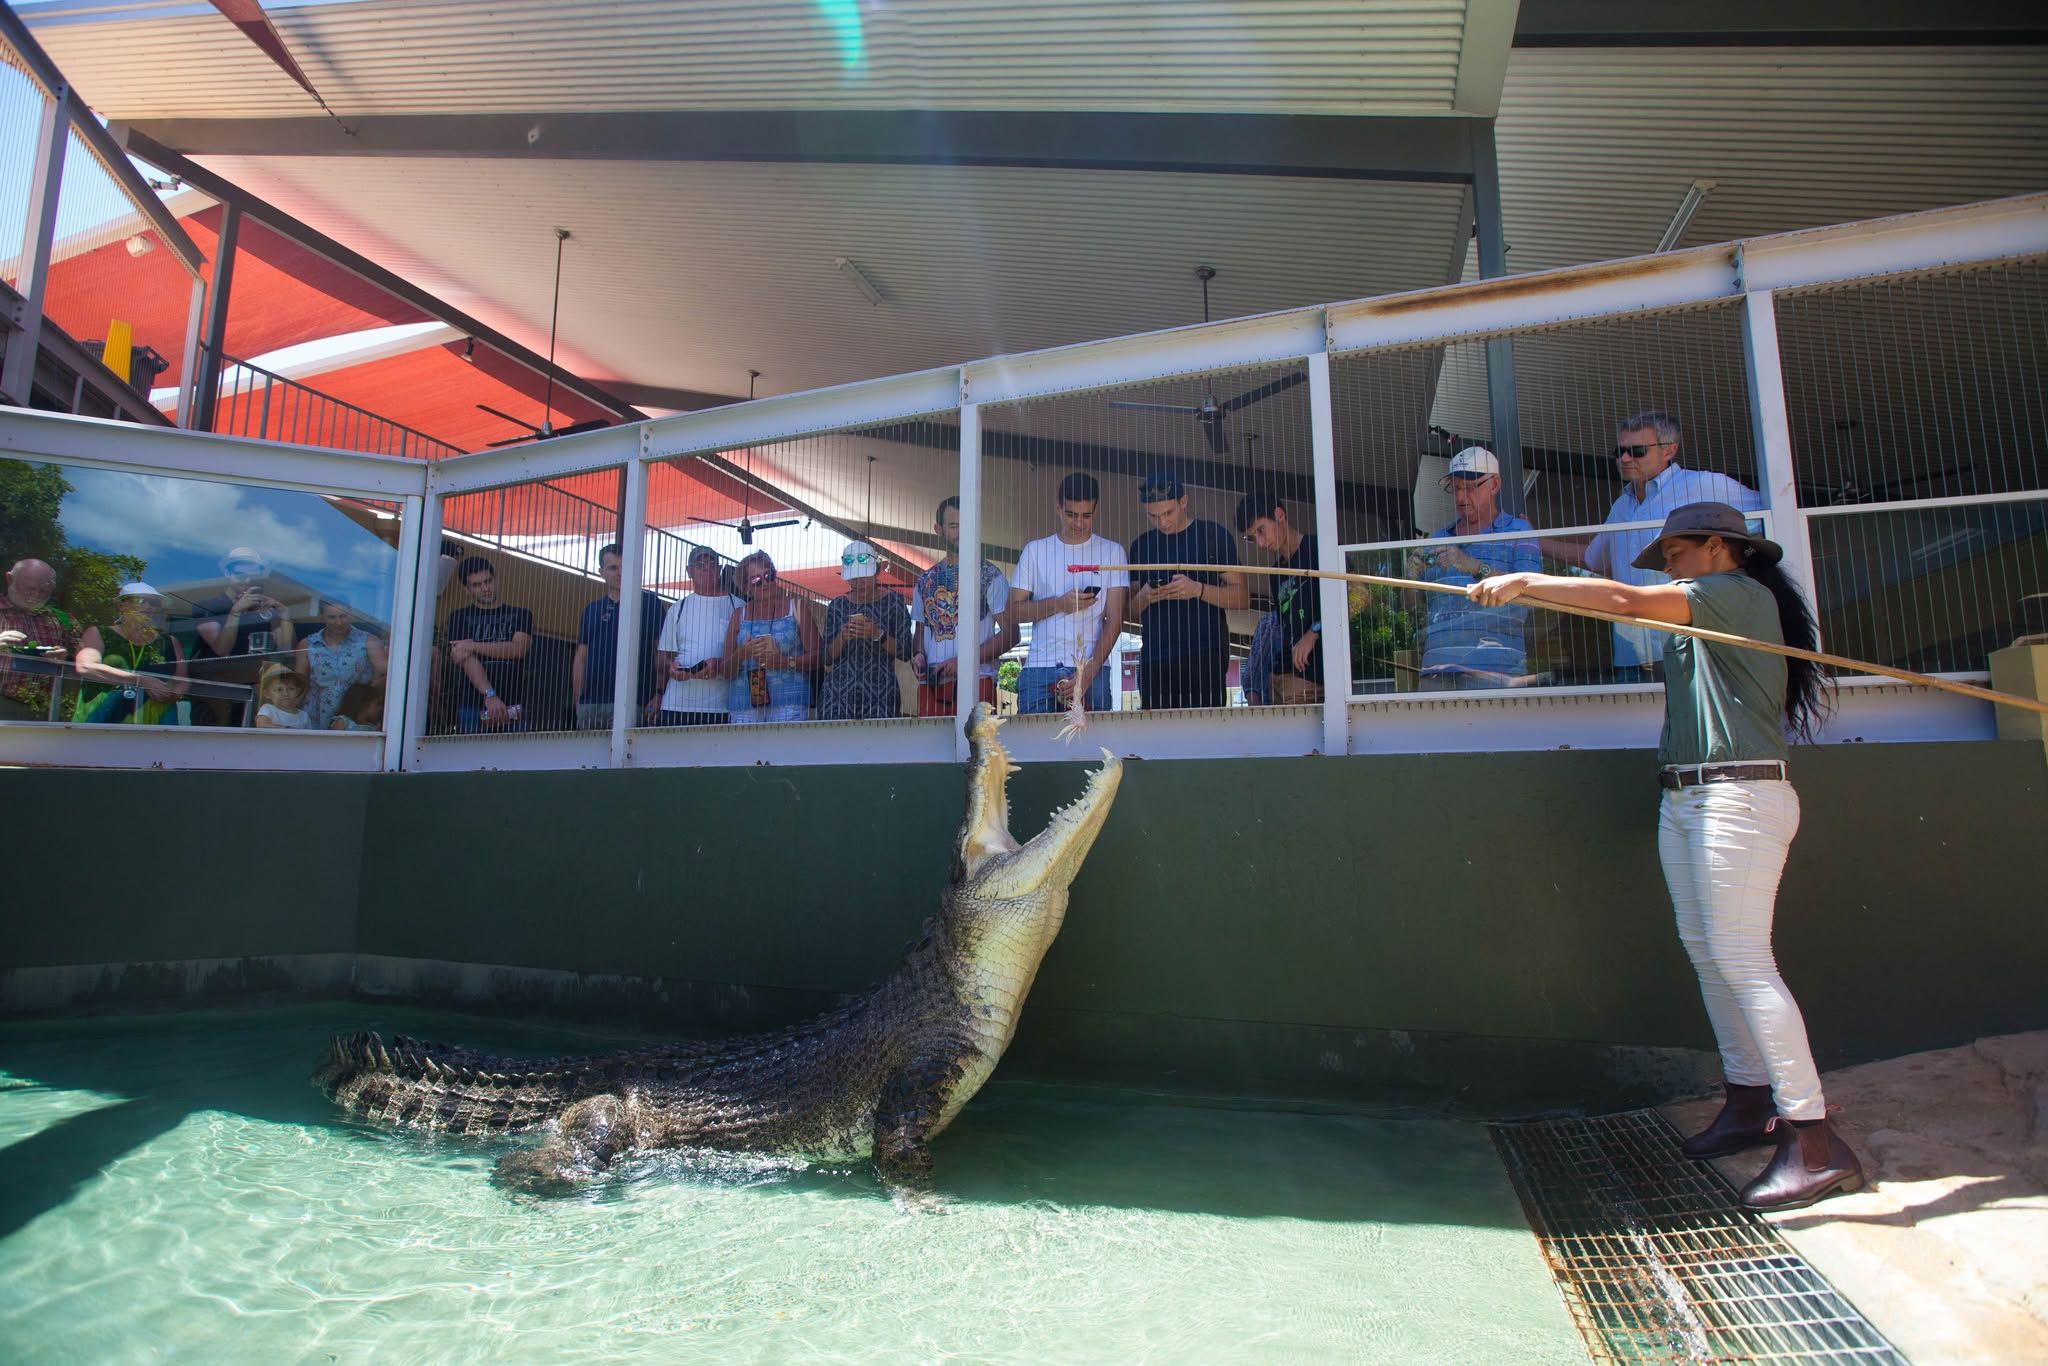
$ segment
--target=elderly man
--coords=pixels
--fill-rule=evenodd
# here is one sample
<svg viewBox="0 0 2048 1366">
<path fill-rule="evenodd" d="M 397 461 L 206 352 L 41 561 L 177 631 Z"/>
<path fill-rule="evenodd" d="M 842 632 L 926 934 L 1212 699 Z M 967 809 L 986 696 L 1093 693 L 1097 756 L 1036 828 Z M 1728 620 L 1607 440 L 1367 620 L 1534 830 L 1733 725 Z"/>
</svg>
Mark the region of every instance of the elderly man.
<svg viewBox="0 0 2048 1366">
<path fill-rule="evenodd" d="M 1139 501 L 1151 525 L 1130 547 L 1131 563 L 1215 564 L 1217 570 L 1189 572 L 1142 571 L 1128 608 L 1141 625 L 1140 691 L 1143 708 L 1221 707 L 1225 702 L 1228 649 L 1227 610 L 1248 607 L 1250 595 L 1245 575 L 1234 571 L 1239 562 L 1232 535 L 1218 523 L 1189 518 L 1186 492 L 1176 472 L 1163 470 L 1151 473 L 1140 485 Z"/>
<path fill-rule="evenodd" d="M 52 685 L 49 675 L 12 669 L 10 661 L 14 656 L 38 657 L 50 661 L 63 661 L 74 655 L 80 642 L 80 629 L 69 615 L 49 602 L 57 586 L 54 568 L 41 560 L 24 558 L 7 571 L 5 599 L 0 599 L 0 720 L 47 720 Z"/>
<path fill-rule="evenodd" d="M 1545 538 L 1543 552 L 1612 579 L 1639 587 L 1669 582 L 1664 572 L 1634 568 L 1634 560 L 1658 535 L 1662 520 L 1679 507 L 1700 502 L 1720 502 L 1746 512 L 1761 510 L 1762 500 L 1755 491 L 1726 475 L 1681 467 L 1682 424 L 1677 417 L 1660 410 L 1648 410 L 1618 421 L 1614 458 L 1626 485 L 1604 520 L 1608 523 L 1651 523 L 1639 529 L 1603 532 L 1584 545 L 1569 539 Z M 1660 676 L 1663 651 L 1671 636 L 1644 628 L 1614 626 L 1613 678 L 1617 682 L 1655 682 Z"/>
<path fill-rule="evenodd" d="M 1424 691 L 1509 686 L 1526 673 L 1524 641 L 1527 608 L 1482 606 L 1459 595 L 1430 595 L 1420 683 Z M 1500 474 L 1497 458 L 1487 449 L 1473 445 L 1454 455 L 1441 486 L 1453 496 L 1457 520 L 1432 533 L 1431 539 L 1478 536 L 1534 529 L 1528 520 L 1499 509 Z M 1484 542 L 1417 551 L 1409 557 L 1409 577 L 1461 587 L 1496 574 L 1541 571 L 1541 554 L 1534 539 Z"/>
</svg>

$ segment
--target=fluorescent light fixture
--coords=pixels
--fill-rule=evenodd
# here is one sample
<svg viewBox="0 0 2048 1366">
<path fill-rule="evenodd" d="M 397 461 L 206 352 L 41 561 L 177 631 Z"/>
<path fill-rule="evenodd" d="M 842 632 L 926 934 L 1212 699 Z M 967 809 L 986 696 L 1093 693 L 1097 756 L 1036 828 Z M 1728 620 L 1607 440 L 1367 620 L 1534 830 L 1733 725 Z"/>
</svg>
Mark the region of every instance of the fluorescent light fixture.
<svg viewBox="0 0 2048 1366">
<path fill-rule="evenodd" d="M 1660 253 L 1672 250 L 1680 240 L 1706 198 L 1717 186 L 1717 182 L 1710 179 L 1694 179 L 1687 189 L 1678 208 L 1655 249 Z"/>
<path fill-rule="evenodd" d="M 834 265 L 872 305 L 882 305 L 887 301 L 881 291 L 852 259 L 842 256 L 834 258 Z"/>
</svg>

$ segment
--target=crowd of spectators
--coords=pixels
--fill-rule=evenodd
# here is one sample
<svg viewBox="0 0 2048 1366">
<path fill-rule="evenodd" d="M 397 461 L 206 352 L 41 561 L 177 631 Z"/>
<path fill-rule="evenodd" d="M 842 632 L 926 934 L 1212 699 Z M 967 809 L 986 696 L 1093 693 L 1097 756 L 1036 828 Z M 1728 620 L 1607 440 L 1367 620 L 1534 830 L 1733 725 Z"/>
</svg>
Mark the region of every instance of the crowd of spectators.
<svg viewBox="0 0 2048 1366">
<path fill-rule="evenodd" d="M 1234 532 L 1192 515 L 1179 473 L 1158 468 L 1139 481 L 1136 496 L 1150 526 L 1126 548 L 1095 531 L 1103 491 L 1095 476 L 1075 471 L 1056 487 L 1052 533 L 1025 544 L 1013 578 L 987 558 L 977 564 L 978 641 L 972 652 L 976 697 L 995 703 L 997 664 L 1031 630 L 1014 691 L 1020 713 L 1064 711 L 1077 692 L 1095 712 L 1115 706 L 1112 654 L 1127 621 L 1139 628 L 1139 704 L 1146 709 L 1220 707 L 1228 701 L 1230 616 L 1255 601 L 1239 545 L 1289 573 L 1258 576 L 1259 596 L 1272 604 L 1256 618 L 1238 678 L 1246 705 L 1317 703 L 1322 697 L 1325 635 L 1317 538 L 1281 498 L 1255 490 L 1237 504 Z M 81 622 L 55 604 L 57 571 L 37 558 L 12 564 L 0 604 L 0 719 L 331 730 L 380 729 L 389 664 L 385 640 L 336 592 L 318 596 L 318 623 L 296 621 L 263 554 L 243 545 L 223 557 L 221 587 L 169 621 L 166 595 L 142 580 L 121 585 L 109 621 Z M 945 554 L 911 581 L 907 598 L 883 583 L 884 559 L 869 541 L 851 540 L 840 555 L 841 594 L 822 604 L 790 588 L 765 550 L 729 565 L 701 546 L 688 559 L 689 591 L 673 603 L 642 589 L 632 724 L 662 726 L 953 715 L 962 667 L 959 499 L 944 499 L 932 525 Z M 1614 459 L 1625 485 L 1604 519 L 1615 528 L 1584 539 L 1537 537 L 1527 518 L 1501 510 L 1501 462 L 1480 445 L 1458 451 L 1441 481 L 1457 514 L 1406 556 L 1406 578 L 1458 588 L 1493 575 L 1541 570 L 1545 558 L 1632 583 L 1662 578 L 1632 565 L 1658 519 L 1678 505 L 1711 500 L 1755 512 L 1760 496 L 1729 476 L 1684 467 L 1680 420 L 1655 409 L 1619 421 Z M 622 606 L 622 547 L 612 543 L 597 556 L 604 591 L 582 608 L 563 699 L 561 674 L 534 668 L 534 612 L 501 598 L 496 565 L 484 555 L 446 558 L 466 600 L 446 615 L 434 645 L 429 691 L 457 733 L 516 732 L 564 723 L 589 731 L 612 728 Z M 1543 679 L 1529 669 L 1526 608 L 1411 590 L 1401 605 L 1419 624 L 1419 685 L 1423 690 L 1513 687 Z M 1664 639 L 1639 628 L 1614 626 L 1612 679 L 1630 683 L 1659 677 Z M 899 665 L 915 685 L 906 697 Z"/>
</svg>

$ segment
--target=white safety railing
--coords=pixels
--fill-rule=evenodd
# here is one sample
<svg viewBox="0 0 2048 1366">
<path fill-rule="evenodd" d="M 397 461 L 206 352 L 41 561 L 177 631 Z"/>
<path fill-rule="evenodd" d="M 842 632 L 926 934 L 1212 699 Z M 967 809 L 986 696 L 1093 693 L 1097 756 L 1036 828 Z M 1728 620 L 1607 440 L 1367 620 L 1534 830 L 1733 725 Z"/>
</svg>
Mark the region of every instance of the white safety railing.
<svg viewBox="0 0 2048 1366">
<path fill-rule="evenodd" d="M 1197 514 L 1230 530 L 1241 494 L 1280 503 L 1293 533 L 1317 538 L 1324 568 L 1535 538 L 1544 554 L 1638 520 L 1600 515 L 1619 488 L 1603 441 L 1631 412 L 1691 407 L 1687 452 L 1756 492 L 1761 524 L 1786 547 L 1787 569 L 1820 609 L 1825 646 L 1968 678 L 2048 586 L 2039 281 L 2048 251 L 2048 194 L 1006 356 L 421 464 L 17 412 L 0 413 L 0 457 L 389 506 L 389 694 L 380 738 L 6 721 L 0 733 L 9 760 L 46 763 L 451 769 L 953 760 L 975 689 L 960 687 L 949 716 L 677 728 L 645 723 L 641 617 L 678 596 L 677 547 L 711 543 L 729 565 L 771 517 L 797 534 L 872 539 L 905 574 L 939 553 L 929 508 L 956 494 L 961 561 L 991 558 L 1009 575 L 1023 541 L 1050 533 L 1064 476 L 1086 472 L 1104 489 L 1095 513 L 1125 543 L 1144 527 L 1137 482 L 1159 464 L 1185 473 Z M 1101 714 L 1083 747 L 1056 741 L 1059 715 L 1019 717 L 1009 736 L 1021 758 L 1081 757 L 1099 743 L 1123 753 L 1168 757 L 1649 745 L 1657 734 L 1655 688 L 1614 681 L 1593 656 L 1512 674 L 1516 687 L 1423 689 L 1419 654 L 1394 668 L 1330 629 L 1318 701 L 1294 705 Z M 546 484 L 602 510 L 574 532 L 500 522 L 493 543 L 576 579 L 532 628 L 553 650 L 575 645 L 570 609 L 595 600 L 593 537 L 622 547 L 610 729 L 435 735 L 437 632 L 466 597 L 448 575 L 473 547 L 460 500 Z M 1845 680 L 1828 739 L 1973 739 L 1993 734 L 1989 707 L 1901 684 Z M 1448 520 L 1433 491 L 1454 444 L 1502 441 L 1503 503 L 1529 530 L 1436 536 Z M 1944 360 L 1903 390 L 1894 373 L 1831 343 L 1831 309 L 1912 329 Z M 1864 478 L 1853 444 L 1816 442 L 1836 422 L 1883 425 L 1883 481 Z M 1314 590 L 1319 625 L 1383 613 L 1387 602 L 1326 581 Z M 2002 475 L 1955 485 L 1957 443 L 1999 446 Z M 1236 654 L 1270 606 L 1271 582 L 1226 616 Z M 877 509 L 869 453 L 912 452 Z M 972 591 L 957 593 L 957 638 L 976 640 L 988 606 Z M 1958 309 L 1982 310 L 1993 295 L 1998 326 L 1957 331 Z M 1859 489 L 1857 502 L 1815 497 L 1818 482 Z M 1395 603 L 1426 631 L 1424 608 Z"/>
</svg>

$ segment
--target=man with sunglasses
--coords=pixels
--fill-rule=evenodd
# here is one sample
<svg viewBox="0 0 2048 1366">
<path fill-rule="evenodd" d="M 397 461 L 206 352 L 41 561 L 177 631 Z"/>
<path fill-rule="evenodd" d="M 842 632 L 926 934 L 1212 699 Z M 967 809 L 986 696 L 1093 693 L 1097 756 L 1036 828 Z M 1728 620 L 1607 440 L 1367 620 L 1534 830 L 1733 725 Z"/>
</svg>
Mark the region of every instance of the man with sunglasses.
<svg viewBox="0 0 2048 1366">
<path fill-rule="evenodd" d="M 1723 503 L 1748 513 L 1763 507 L 1760 494 L 1727 475 L 1680 466 L 1682 424 L 1676 416 L 1653 408 L 1618 421 L 1614 458 L 1625 485 L 1604 520 L 1607 524 L 1659 522 L 1681 506 L 1704 502 Z M 1603 532 L 1583 544 L 1571 539 L 1544 538 L 1543 552 L 1607 578 L 1639 587 L 1670 582 L 1662 571 L 1634 567 L 1636 558 L 1660 535 L 1654 524 L 1644 528 Z M 1613 626 L 1613 682 L 1657 682 L 1668 637 L 1643 627 Z"/>
</svg>

